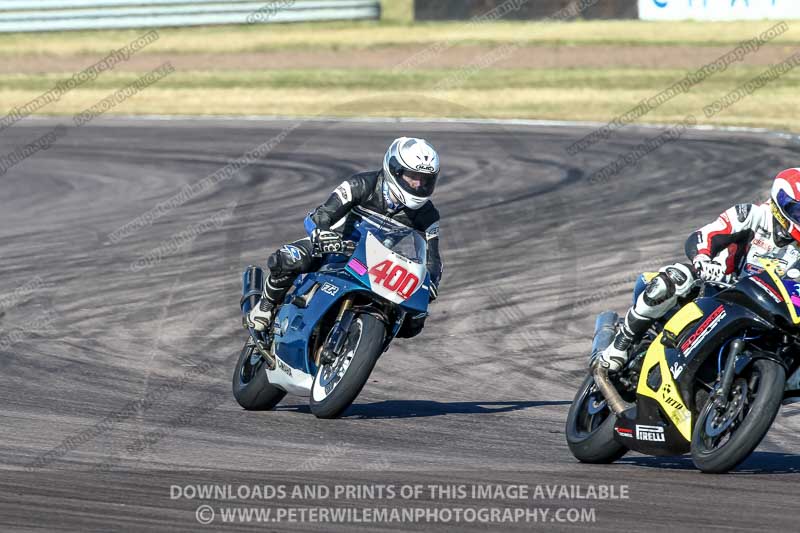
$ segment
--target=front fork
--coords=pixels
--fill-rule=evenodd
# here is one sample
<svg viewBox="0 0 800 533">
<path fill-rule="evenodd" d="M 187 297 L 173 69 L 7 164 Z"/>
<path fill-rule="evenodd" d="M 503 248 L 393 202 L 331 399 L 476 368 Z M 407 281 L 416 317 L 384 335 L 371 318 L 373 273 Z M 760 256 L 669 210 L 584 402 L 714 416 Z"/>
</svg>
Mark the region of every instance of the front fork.
<svg viewBox="0 0 800 533">
<path fill-rule="evenodd" d="M 341 354 L 343 348 L 353 320 L 354 314 L 350 311 L 353 305 L 353 295 L 348 295 L 343 299 L 335 322 L 325 342 L 317 352 L 315 359 L 315 363 L 319 368 L 320 364 L 329 364 L 336 360 Z"/>
<path fill-rule="evenodd" d="M 741 339 L 736 339 L 731 342 L 728 358 L 723 372 L 721 378 L 720 386 L 718 392 L 714 398 L 715 407 L 722 409 L 726 406 L 735 375 L 736 358 L 743 352 L 745 342 Z"/>
</svg>

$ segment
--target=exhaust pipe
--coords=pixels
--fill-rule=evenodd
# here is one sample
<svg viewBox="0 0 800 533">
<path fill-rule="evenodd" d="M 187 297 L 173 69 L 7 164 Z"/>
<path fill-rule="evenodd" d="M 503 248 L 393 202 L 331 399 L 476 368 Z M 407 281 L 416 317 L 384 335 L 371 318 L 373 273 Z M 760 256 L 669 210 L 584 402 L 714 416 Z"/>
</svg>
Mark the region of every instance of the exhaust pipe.
<svg viewBox="0 0 800 533">
<path fill-rule="evenodd" d="M 606 400 L 609 407 L 616 416 L 620 417 L 628 407 L 616 389 L 611 383 L 608 377 L 608 369 L 602 366 L 597 359 L 599 353 L 606 349 L 613 341 L 616 334 L 616 326 L 619 318 L 617 312 L 607 311 L 600 314 L 596 320 L 590 359 L 591 372 L 595 382 Z"/>
<path fill-rule="evenodd" d="M 621 417 L 628 407 L 624 400 L 608 378 L 608 369 L 599 364 L 593 365 L 592 373 L 594 380 L 600 391 L 606 400 L 609 407 L 617 417 Z"/>
<path fill-rule="evenodd" d="M 257 304 L 262 294 L 264 283 L 264 272 L 262 268 L 255 266 L 248 266 L 243 273 L 242 278 L 242 297 L 240 301 L 240 305 L 243 315 L 247 315 Z"/>
<path fill-rule="evenodd" d="M 598 315 L 595 326 L 591 351 L 590 362 L 594 361 L 597 355 L 608 347 L 614 339 L 616 332 L 616 326 L 619 317 L 614 311 L 607 311 Z"/>
</svg>

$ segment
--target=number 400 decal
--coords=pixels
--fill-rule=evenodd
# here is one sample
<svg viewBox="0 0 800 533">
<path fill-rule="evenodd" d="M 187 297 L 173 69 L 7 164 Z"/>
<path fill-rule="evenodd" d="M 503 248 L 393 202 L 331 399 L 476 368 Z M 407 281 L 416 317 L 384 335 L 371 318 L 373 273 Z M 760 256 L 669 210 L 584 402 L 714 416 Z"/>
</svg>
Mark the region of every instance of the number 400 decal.
<svg viewBox="0 0 800 533">
<path fill-rule="evenodd" d="M 387 289 L 395 292 L 407 300 L 416 290 L 420 282 L 419 278 L 415 275 L 409 272 L 402 266 L 394 263 L 390 260 L 384 260 L 369 270 L 369 274 L 375 275 L 375 283 L 383 285 Z"/>
</svg>

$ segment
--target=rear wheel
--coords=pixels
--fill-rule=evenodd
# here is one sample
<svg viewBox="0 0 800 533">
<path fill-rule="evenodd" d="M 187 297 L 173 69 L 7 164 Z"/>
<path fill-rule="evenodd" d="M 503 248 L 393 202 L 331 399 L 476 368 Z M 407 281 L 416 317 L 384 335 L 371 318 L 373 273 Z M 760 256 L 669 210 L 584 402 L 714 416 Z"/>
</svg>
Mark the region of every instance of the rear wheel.
<svg viewBox="0 0 800 533">
<path fill-rule="evenodd" d="M 352 403 L 359 394 L 370 375 L 381 353 L 386 331 L 384 323 L 370 314 L 360 314 L 352 320 L 347 339 L 341 355 L 331 364 L 321 365 L 317 372 L 312 386 L 310 402 L 311 411 L 319 418 L 335 418 L 341 415 Z"/>
<path fill-rule="evenodd" d="M 282 400 L 286 392 L 270 384 L 266 372 L 266 362 L 249 339 L 240 353 L 232 378 L 232 386 L 233 394 L 239 405 L 248 410 L 271 410 Z"/>
<path fill-rule="evenodd" d="M 694 427 L 691 448 L 693 462 L 699 470 L 709 473 L 723 473 L 734 468 L 747 458 L 763 439 L 772 424 L 781 404 L 786 377 L 783 367 L 774 361 L 759 358 L 750 368 L 748 373 L 735 379 L 727 403 L 721 408 L 717 406 L 712 395 L 700 413 Z"/>
<path fill-rule="evenodd" d="M 614 426 L 616 419 L 599 390 L 595 385 L 593 377 L 589 374 L 582 384 L 570 408 L 567 420 L 565 433 L 568 445 L 573 455 L 581 462 L 599 464 L 611 463 L 623 457 L 628 452 L 626 448 L 614 440 Z"/>
</svg>

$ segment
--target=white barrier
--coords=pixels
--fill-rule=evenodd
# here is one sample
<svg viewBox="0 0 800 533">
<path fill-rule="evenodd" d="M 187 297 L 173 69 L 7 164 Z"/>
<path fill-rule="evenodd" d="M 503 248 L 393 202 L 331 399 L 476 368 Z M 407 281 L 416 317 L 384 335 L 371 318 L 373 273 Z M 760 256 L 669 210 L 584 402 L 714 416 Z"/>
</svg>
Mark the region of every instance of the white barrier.
<svg viewBox="0 0 800 533">
<path fill-rule="evenodd" d="M 6 0 L 0 0 L 0 32 L 28 32 L 93 29 L 135 28 L 203 25 L 299 22 L 334 20 L 379 19 L 381 11 L 379 2 L 370 0 L 344 0 L 310 1 L 279 0 L 226 2 L 222 0 Z"/>
<path fill-rule="evenodd" d="M 639 18 L 645 20 L 693 20 L 724 21 L 729 20 L 800 19 L 800 0 L 639 0 Z"/>
</svg>

